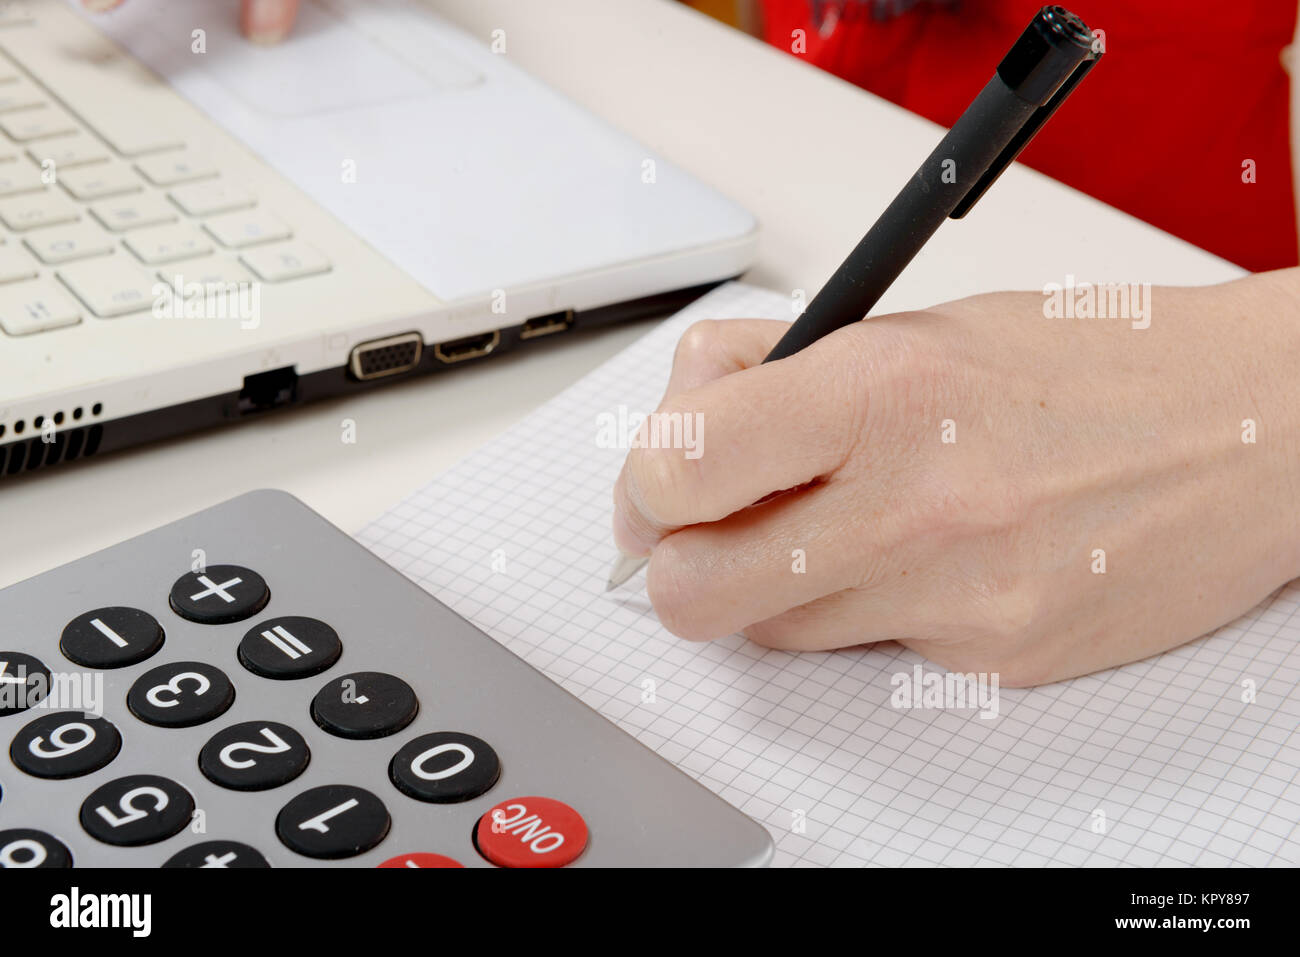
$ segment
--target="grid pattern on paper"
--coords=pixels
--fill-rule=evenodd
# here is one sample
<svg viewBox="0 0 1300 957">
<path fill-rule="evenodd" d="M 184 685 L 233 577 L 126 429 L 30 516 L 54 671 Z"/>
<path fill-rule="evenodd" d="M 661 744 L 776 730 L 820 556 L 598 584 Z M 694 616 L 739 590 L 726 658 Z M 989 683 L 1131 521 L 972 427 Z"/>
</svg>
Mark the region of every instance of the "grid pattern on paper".
<svg viewBox="0 0 1300 957">
<path fill-rule="evenodd" d="M 615 554 L 609 537 L 612 485 L 625 452 L 597 446 L 597 414 L 653 410 L 668 376 L 674 342 L 688 323 L 701 317 L 790 316 L 789 299 L 734 283 L 708 294 L 365 528 L 358 536 L 368 547 L 545 674 L 767 827 L 775 838 L 777 865 L 1294 865 L 1300 862 L 1300 581 L 1280 590 L 1256 610 L 1212 635 L 1152 659 L 1071 681 L 1029 690 L 1002 690 L 998 717 L 986 720 L 973 711 L 893 708 L 890 678 L 925 661 L 895 644 L 827 653 L 791 654 L 757 647 L 736 636 L 704 645 L 680 641 L 662 629 L 636 583 L 607 595 L 603 584 Z M 1248 681 L 1254 681 L 1255 701 L 1243 703 Z"/>
</svg>

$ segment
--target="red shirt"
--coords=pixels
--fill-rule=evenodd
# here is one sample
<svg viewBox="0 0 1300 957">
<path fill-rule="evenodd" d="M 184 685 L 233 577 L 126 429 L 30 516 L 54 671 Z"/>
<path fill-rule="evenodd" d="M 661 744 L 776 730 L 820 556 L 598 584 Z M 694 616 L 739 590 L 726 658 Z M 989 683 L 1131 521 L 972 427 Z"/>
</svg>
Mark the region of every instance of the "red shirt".
<svg viewBox="0 0 1300 957">
<path fill-rule="evenodd" d="M 1104 30 L 1105 56 L 1019 158 L 1026 164 L 1251 270 L 1278 268 L 1298 263 L 1289 135 L 1289 78 L 1279 58 L 1296 31 L 1296 0 L 1076 0 L 1068 6 L 1092 28 Z M 924 2 L 890 19 L 872 19 L 872 2 L 822 3 L 822 12 L 841 10 L 836 28 L 821 36 L 813 21 L 811 0 L 763 0 L 765 40 L 790 52 L 794 29 L 806 31 L 805 59 L 934 121 L 949 127 L 993 74 L 997 63 L 1042 4 L 1039 0 L 969 0 L 950 6 Z M 1243 182 L 1244 161 L 1252 160 L 1255 183 Z"/>
</svg>

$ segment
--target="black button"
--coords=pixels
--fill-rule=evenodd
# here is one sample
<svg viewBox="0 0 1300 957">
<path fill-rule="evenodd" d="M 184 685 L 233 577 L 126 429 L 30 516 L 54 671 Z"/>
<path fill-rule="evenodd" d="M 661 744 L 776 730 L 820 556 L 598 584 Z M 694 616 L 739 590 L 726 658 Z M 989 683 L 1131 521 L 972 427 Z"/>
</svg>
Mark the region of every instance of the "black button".
<svg viewBox="0 0 1300 957">
<path fill-rule="evenodd" d="M 72 857 L 68 848 L 50 834 L 38 830 L 25 828 L 0 831 L 0 868 L 72 868 Z"/>
<path fill-rule="evenodd" d="M 234 686 L 221 670 L 206 663 L 187 661 L 166 664 L 152 669 L 135 681 L 127 696 L 127 704 L 132 713 L 149 724 L 174 728 L 189 727 L 215 719 L 229 709 L 235 698 Z"/>
<path fill-rule="evenodd" d="M 0 717 L 19 713 L 37 704 L 48 695 L 50 687 L 50 672 L 40 660 L 24 653 L 0 651 Z"/>
<path fill-rule="evenodd" d="M 459 732 L 434 732 L 414 739 L 397 752 L 390 764 L 390 778 L 397 788 L 407 795 L 422 801 L 437 803 L 452 803 L 466 801 L 483 794 L 495 784 L 500 774 L 500 762 L 494 750 L 485 742 L 474 736 Z"/>
<path fill-rule="evenodd" d="M 143 661 L 157 652 L 164 643 L 164 632 L 157 620 L 142 610 L 126 607 L 107 607 L 90 611 L 75 618 L 63 629 L 59 650 L 72 661 L 89 668 L 106 669 L 125 667 Z"/>
<path fill-rule="evenodd" d="M 283 843 L 293 851 L 312 858 L 335 859 L 356 856 L 374 847 L 384 839 L 390 828 L 390 817 L 382 801 L 370 792 L 348 785 L 330 785 L 311 789 L 297 796 L 282 809 L 276 820 L 276 832 Z"/>
<path fill-rule="evenodd" d="M 203 774 L 215 783 L 234 790 L 252 791 L 269 789 L 288 783 L 304 771 L 310 761 L 310 751 L 302 735 L 285 725 L 268 721 L 252 721 L 234 725 L 215 734 L 203 747 L 199 756 L 199 767 Z"/>
<path fill-rule="evenodd" d="M 201 843 L 185 849 L 172 856 L 161 867 L 166 868 L 269 868 L 270 865 L 262 854 L 248 845 L 233 841 L 215 840 Z"/>
<path fill-rule="evenodd" d="M 291 616 L 271 619 L 253 627 L 243 638 L 238 648 L 238 656 L 241 663 L 253 673 L 272 679 L 292 679 L 312 676 L 326 670 L 336 662 L 342 653 L 342 644 L 335 630 L 323 622 L 312 618 Z"/>
<path fill-rule="evenodd" d="M 410 724 L 418 712 L 418 703 L 414 692 L 406 682 L 394 676 L 377 672 L 358 672 L 334 679 L 314 697 L 311 707 L 311 714 L 316 723 L 331 734 L 354 739 L 372 739 L 395 733 Z"/>
<path fill-rule="evenodd" d="M 222 624 L 243 620 L 261 611 L 269 600 L 270 594 L 266 583 L 262 577 L 250 569 L 233 565 L 211 565 L 203 572 L 192 572 L 180 577 L 172 587 L 170 595 L 170 605 L 177 614 L 191 621 L 207 624 Z"/>
<path fill-rule="evenodd" d="M 110 782 L 95 790 L 82 804 L 79 818 L 83 827 L 92 837 L 106 843 L 119 846 L 137 846 L 162 841 L 181 831 L 191 820 L 195 807 L 192 796 L 184 787 L 169 779 L 155 775 L 131 775 Z"/>
<path fill-rule="evenodd" d="M 120 750 L 122 741 L 118 729 L 105 719 L 76 712 L 62 712 L 42 716 L 23 727 L 15 737 L 10 748 L 10 755 L 15 765 L 27 773 L 40 778 L 59 779 L 81 776 L 101 769 L 114 759 Z"/>
</svg>

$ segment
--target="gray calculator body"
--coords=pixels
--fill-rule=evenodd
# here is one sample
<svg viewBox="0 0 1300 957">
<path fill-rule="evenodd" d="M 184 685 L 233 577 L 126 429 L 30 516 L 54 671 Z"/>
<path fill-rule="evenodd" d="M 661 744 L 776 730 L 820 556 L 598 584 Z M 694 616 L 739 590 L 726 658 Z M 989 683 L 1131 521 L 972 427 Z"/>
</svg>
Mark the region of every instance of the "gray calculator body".
<svg viewBox="0 0 1300 957">
<path fill-rule="evenodd" d="M 773 844 L 766 830 L 536 671 L 285 492 L 254 491 L 0 591 L 0 651 L 33 654 L 53 672 L 86 673 L 60 652 L 60 634 L 74 617 L 101 606 L 127 606 L 148 612 L 164 627 L 165 639 L 157 653 L 134 665 L 103 670 L 102 714 L 121 732 L 121 750 L 106 766 L 83 776 L 52 780 L 25 775 L 10 757 L 10 744 L 24 724 L 54 709 L 35 708 L 0 718 L 0 829 L 35 828 L 53 835 L 70 849 L 75 866 L 158 866 L 180 850 L 213 839 L 239 841 L 258 850 L 272 867 L 328 865 L 373 866 L 403 854 L 430 853 L 449 856 L 465 866 L 492 866 L 476 849 L 473 830 L 485 812 L 507 797 L 542 794 L 579 812 L 588 827 L 586 847 L 569 866 L 754 866 L 769 862 Z M 276 817 L 290 800 L 310 788 L 338 783 L 364 788 L 383 801 L 392 825 L 377 847 L 341 860 L 321 861 L 296 853 L 277 837 Z M 121 848 L 94 839 L 79 822 L 83 801 L 103 783 L 135 774 L 162 775 L 188 789 L 200 814 L 182 831 L 157 843 Z M 423 733 L 463 731 L 491 744 L 500 760 L 500 777 L 484 795 L 458 803 L 426 803 L 401 792 L 389 778 L 389 764 L 400 747 Z M 222 728 L 246 721 L 278 722 L 299 732 L 310 747 L 310 761 L 300 775 L 281 786 L 254 792 L 230 790 L 206 778 L 197 765 L 201 748 Z M 419 699 L 415 720 L 395 734 L 368 740 L 345 739 L 320 728 L 309 713 L 313 696 L 333 677 L 365 670 L 402 677 Z M 236 689 L 231 708 L 212 721 L 186 728 L 157 727 L 138 719 L 126 705 L 128 691 L 143 672 L 176 661 L 206 662 L 224 671 Z M 242 638 L 261 621 L 288 615 L 310 616 L 332 625 L 342 642 L 342 655 L 329 669 L 310 677 L 279 681 L 250 672 L 236 654 Z M 181 618 L 168 603 L 171 584 L 190 569 L 197 551 L 208 564 L 231 563 L 257 570 L 270 590 L 269 603 L 249 619 L 225 624 L 201 624 Z"/>
</svg>

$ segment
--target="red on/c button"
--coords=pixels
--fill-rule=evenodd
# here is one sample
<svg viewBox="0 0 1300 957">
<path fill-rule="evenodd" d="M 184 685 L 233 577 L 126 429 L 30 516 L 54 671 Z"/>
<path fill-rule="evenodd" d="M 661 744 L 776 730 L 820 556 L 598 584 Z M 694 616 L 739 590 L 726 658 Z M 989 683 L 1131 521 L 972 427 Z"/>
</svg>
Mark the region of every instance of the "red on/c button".
<svg viewBox="0 0 1300 957">
<path fill-rule="evenodd" d="M 480 853 L 493 864 L 504 867 L 561 867 L 574 861 L 584 850 L 588 839 L 588 828 L 576 810 L 560 801 L 543 797 L 530 796 L 504 800 L 485 813 L 476 825 L 475 840 Z"/>
</svg>

